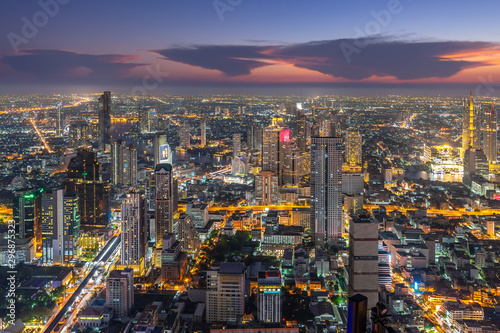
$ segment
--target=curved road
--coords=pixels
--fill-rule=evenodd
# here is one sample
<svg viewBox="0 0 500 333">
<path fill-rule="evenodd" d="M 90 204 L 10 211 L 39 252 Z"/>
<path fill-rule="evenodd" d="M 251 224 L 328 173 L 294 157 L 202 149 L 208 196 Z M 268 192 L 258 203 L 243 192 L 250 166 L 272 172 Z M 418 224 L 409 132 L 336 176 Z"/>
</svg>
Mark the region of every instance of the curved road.
<svg viewBox="0 0 500 333">
<path fill-rule="evenodd" d="M 52 332 L 61 319 L 75 300 L 85 287 L 91 278 L 100 267 L 99 265 L 95 265 L 95 266 L 80 284 L 71 297 L 67 301 L 57 314 L 52 320 L 52 321 L 43 331 L 44 333 L 48 333 Z M 113 236 L 108 242 L 105 247 L 101 251 L 91 263 L 98 263 L 100 262 L 105 263 L 109 258 L 121 241 L 121 236 Z"/>
</svg>

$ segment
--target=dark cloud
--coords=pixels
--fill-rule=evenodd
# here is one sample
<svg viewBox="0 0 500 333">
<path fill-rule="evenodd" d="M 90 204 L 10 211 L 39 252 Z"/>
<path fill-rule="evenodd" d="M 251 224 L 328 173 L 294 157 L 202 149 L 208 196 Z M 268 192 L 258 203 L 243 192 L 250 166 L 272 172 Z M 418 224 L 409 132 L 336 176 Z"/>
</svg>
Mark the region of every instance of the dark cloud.
<svg viewBox="0 0 500 333">
<path fill-rule="evenodd" d="M 272 62 L 283 62 L 332 76 L 355 80 L 359 80 L 373 76 L 393 76 L 401 80 L 408 80 L 435 77 L 439 78 L 450 77 L 465 68 L 483 65 L 482 63 L 446 59 L 445 55 L 457 53 L 468 50 L 475 50 L 491 47 L 495 44 L 483 42 L 460 42 L 454 41 L 416 42 L 409 42 L 393 40 L 383 37 L 372 37 L 361 40 L 349 39 L 330 40 L 288 45 L 260 46 L 197 46 L 190 48 L 172 48 L 153 51 L 171 60 L 208 69 L 216 69 L 229 76 L 248 75 L 252 69 L 268 65 Z"/>
<path fill-rule="evenodd" d="M 126 63 L 135 57 L 120 55 L 91 55 L 59 50 L 36 50 L 23 51 L 23 54 L 3 57 L 1 61 L 11 69 L 19 73 L 33 76 L 45 82 L 69 81 L 76 82 L 110 82 L 121 78 L 125 78 L 130 71 L 141 64 Z"/>
<path fill-rule="evenodd" d="M 182 63 L 196 66 L 208 69 L 213 69 L 218 70 L 230 76 L 246 75 L 250 74 L 251 70 L 260 67 L 270 65 L 258 59 L 263 58 L 261 53 L 268 49 L 268 47 L 246 46 L 198 46 L 193 48 L 174 48 L 162 50 L 155 50 L 151 51 L 161 55 L 171 60 Z"/>
</svg>

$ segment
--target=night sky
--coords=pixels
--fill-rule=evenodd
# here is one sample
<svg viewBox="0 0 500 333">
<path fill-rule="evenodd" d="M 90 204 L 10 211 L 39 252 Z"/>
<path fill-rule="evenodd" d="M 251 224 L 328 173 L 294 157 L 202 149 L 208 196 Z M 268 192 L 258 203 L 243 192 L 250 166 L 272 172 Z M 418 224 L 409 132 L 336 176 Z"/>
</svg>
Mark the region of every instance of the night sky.
<svg viewBox="0 0 500 333">
<path fill-rule="evenodd" d="M 121 0 L 4 0 L 0 19 L 0 93 L 45 92 L 78 92 L 108 89 L 116 91 L 141 93 L 190 92 L 242 92 L 261 89 L 271 93 L 282 93 L 290 86 L 295 94 L 302 87 L 320 87 L 340 92 L 344 88 L 366 92 L 384 87 L 386 92 L 397 92 L 403 88 L 416 94 L 428 91 L 441 92 L 475 90 L 477 94 L 500 96 L 500 70 L 500 32 L 498 23 L 499 1 L 426 0 L 377 1 L 371 0 L 150 0 L 137 1 Z"/>
</svg>

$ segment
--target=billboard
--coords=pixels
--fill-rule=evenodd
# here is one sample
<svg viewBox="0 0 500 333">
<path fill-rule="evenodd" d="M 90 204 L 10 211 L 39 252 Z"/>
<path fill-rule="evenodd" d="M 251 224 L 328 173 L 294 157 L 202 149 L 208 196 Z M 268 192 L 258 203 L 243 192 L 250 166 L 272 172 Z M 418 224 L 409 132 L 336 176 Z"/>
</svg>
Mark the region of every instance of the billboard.
<svg viewBox="0 0 500 333">
<path fill-rule="evenodd" d="M 159 163 L 167 163 L 171 164 L 172 163 L 171 158 L 171 152 L 168 144 L 164 144 L 159 146 Z"/>
</svg>

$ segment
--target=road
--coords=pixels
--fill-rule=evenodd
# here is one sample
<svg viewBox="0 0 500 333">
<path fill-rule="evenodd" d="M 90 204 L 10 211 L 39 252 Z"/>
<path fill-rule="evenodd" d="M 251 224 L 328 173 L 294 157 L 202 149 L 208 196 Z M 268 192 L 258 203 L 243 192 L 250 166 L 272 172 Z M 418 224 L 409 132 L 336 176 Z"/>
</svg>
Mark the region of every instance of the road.
<svg viewBox="0 0 500 333">
<path fill-rule="evenodd" d="M 121 241 L 121 236 L 113 236 L 108 242 L 105 247 L 101 251 L 91 263 L 95 266 L 84 279 L 75 291 L 61 308 L 55 317 L 53 317 L 52 321 L 47 324 L 44 329 L 43 332 L 49 333 L 52 332 L 61 319 L 68 310 L 75 300 L 83 290 L 99 268 L 102 267 L 98 264 L 105 263 L 114 252 L 117 247 Z"/>
</svg>

